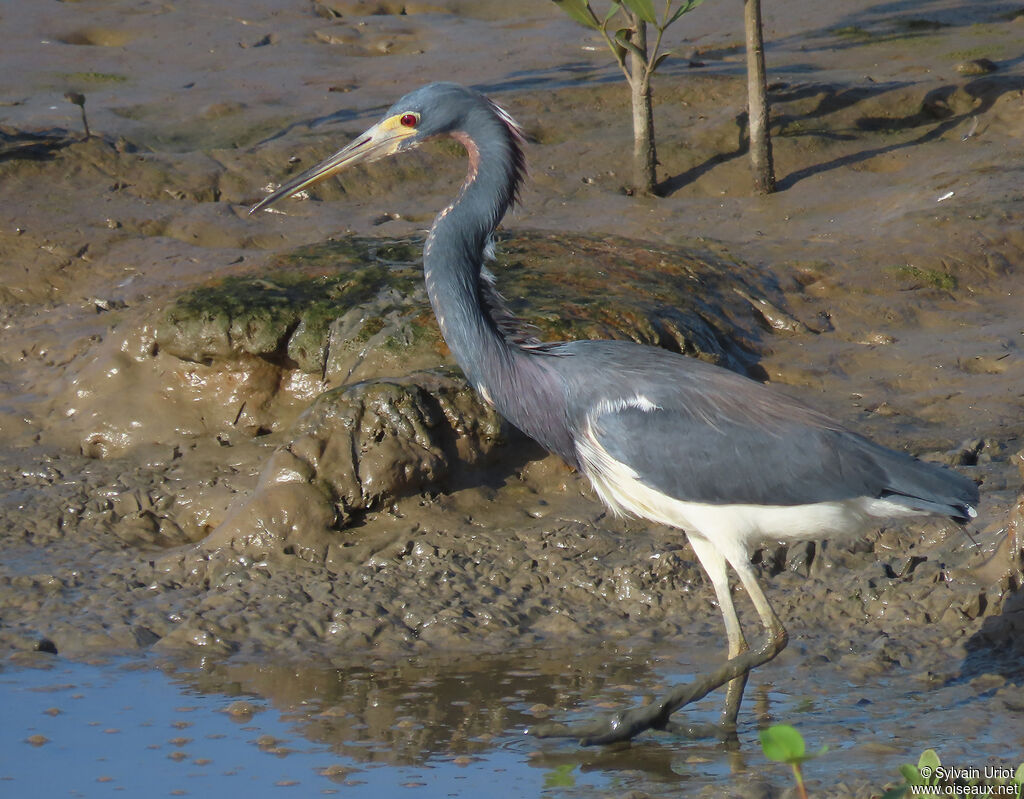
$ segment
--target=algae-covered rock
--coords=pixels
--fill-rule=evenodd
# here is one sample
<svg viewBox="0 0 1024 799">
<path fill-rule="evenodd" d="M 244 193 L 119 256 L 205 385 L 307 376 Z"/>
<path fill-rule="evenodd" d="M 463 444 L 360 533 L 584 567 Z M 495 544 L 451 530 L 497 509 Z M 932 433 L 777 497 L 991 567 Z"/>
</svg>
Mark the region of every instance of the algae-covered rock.
<svg viewBox="0 0 1024 799">
<path fill-rule="evenodd" d="M 92 457 L 111 457 L 145 444 L 179 445 L 204 436 L 230 443 L 284 430 L 323 391 L 365 380 L 452 365 L 424 288 L 420 260 L 423 241 L 345 237 L 292 251 L 261 272 L 236 273 L 186 291 L 163 308 L 155 320 L 127 321 L 78 370 L 52 412 L 73 420 L 81 450 Z M 619 338 L 665 347 L 743 371 L 752 371 L 768 309 L 783 305 L 774 286 L 753 270 L 709 250 L 684 247 L 661 248 L 622 239 L 520 233 L 500 239 L 498 261 L 491 266 L 509 307 L 542 339 Z"/>
<path fill-rule="evenodd" d="M 332 323 L 359 308 L 357 324 L 346 324 L 346 339 L 355 343 L 382 329 L 379 319 L 389 313 L 420 307 L 424 301 L 416 260 L 396 260 L 398 254 L 407 258 L 412 254 L 395 243 L 384 249 L 366 240 L 348 239 L 343 242 L 304 248 L 283 259 L 277 267 L 264 274 L 231 276 L 215 284 L 198 287 L 181 296 L 166 309 L 157 327 L 157 345 L 163 350 L 184 360 L 204 362 L 250 354 L 309 373 L 324 373 L 331 344 L 341 346 L 348 342 L 335 341 Z"/>
<path fill-rule="evenodd" d="M 703 248 L 653 245 L 649 243 L 615 237 L 588 237 L 518 232 L 513 236 L 501 237 L 495 272 L 499 288 L 513 311 L 537 327 L 543 340 L 564 340 L 594 338 L 627 339 L 703 358 L 743 372 L 752 364 L 763 319 L 748 298 L 778 300 L 778 289 L 750 267 Z"/>
<path fill-rule="evenodd" d="M 991 60 L 987 58 L 978 58 L 957 63 L 955 68 L 957 73 L 963 76 L 974 77 L 988 74 L 994 72 L 998 69 L 997 65 Z"/>
<path fill-rule="evenodd" d="M 422 284 L 419 265 L 421 240 L 386 241 L 346 237 L 289 253 L 270 273 L 231 276 L 216 284 L 198 287 L 179 297 L 165 312 L 156 329 L 159 348 L 184 360 L 203 362 L 251 354 L 300 370 L 344 379 L 353 366 L 352 352 L 379 346 L 409 355 L 444 351 Z M 637 241 L 532 233 L 502 237 L 493 270 L 510 307 L 546 339 L 625 338 L 705 358 L 742 371 L 752 363 L 759 323 L 749 298 L 776 294 L 753 270 L 705 250 L 655 247 Z"/>
<path fill-rule="evenodd" d="M 276 449 L 262 473 L 254 497 L 231 515 L 204 543 L 204 548 L 232 547 L 259 554 L 285 551 L 322 563 L 332 537 L 328 533 L 356 512 L 380 506 L 391 499 L 439 486 L 459 467 L 476 463 L 502 439 L 502 422 L 493 410 L 479 402 L 463 379 L 437 372 L 415 374 L 401 379 L 368 381 L 322 394 L 295 424 L 291 442 Z"/>
</svg>

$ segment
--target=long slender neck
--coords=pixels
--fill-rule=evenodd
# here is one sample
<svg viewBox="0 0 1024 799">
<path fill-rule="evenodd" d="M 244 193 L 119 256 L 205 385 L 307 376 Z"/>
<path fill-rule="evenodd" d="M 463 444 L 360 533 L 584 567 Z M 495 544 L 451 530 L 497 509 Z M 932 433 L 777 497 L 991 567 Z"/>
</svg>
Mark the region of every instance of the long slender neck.
<svg viewBox="0 0 1024 799">
<path fill-rule="evenodd" d="M 508 131 L 500 120 L 481 113 L 470 118 L 469 130 L 456 133 L 453 137 L 465 144 L 469 158 L 469 174 L 456 199 L 438 215 L 428 236 L 424 252 L 424 269 L 427 291 L 442 333 L 456 360 L 476 388 L 486 399 L 492 395 L 488 380 L 496 370 L 509 366 L 517 348 L 503 337 L 482 304 L 479 284 L 485 249 L 494 230 L 512 203 L 519 178 L 516 167 L 517 151 Z"/>
<path fill-rule="evenodd" d="M 439 213 L 428 236 L 424 252 L 424 271 L 427 291 L 441 331 L 458 364 L 479 394 L 517 427 L 570 462 L 575 462 L 574 451 L 564 429 L 564 393 L 556 373 L 503 335 L 482 303 L 480 277 L 486 247 L 497 225 L 514 201 L 522 165 L 518 144 L 505 123 L 494 114 L 482 112 L 469 117 L 463 129 L 453 136 L 465 145 L 469 156 L 469 174 L 454 202 Z"/>
</svg>

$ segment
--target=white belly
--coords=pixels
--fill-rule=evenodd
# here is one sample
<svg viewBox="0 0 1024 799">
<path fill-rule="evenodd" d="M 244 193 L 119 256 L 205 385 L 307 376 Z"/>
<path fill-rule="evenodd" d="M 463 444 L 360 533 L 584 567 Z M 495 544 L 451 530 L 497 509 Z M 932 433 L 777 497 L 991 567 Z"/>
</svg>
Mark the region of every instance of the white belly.
<svg viewBox="0 0 1024 799">
<path fill-rule="evenodd" d="M 731 548 L 742 547 L 747 551 L 764 540 L 793 541 L 830 537 L 855 535 L 865 530 L 873 520 L 927 514 L 890 501 L 866 497 L 789 506 L 778 506 L 743 504 L 713 504 L 674 499 L 642 483 L 634 470 L 613 458 L 589 436 L 583 436 L 578 450 L 584 470 L 602 501 L 616 514 L 636 516 L 679 528 L 691 535 L 697 535 L 720 547 L 728 541 Z"/>
</svg>

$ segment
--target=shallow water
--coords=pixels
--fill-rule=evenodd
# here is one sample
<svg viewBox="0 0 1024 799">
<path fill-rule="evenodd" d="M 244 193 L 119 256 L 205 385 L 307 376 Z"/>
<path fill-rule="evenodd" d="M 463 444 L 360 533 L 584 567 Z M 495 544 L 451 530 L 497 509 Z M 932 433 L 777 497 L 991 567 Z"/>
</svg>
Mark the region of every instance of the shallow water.
<svg viewBox="0 0 1024 799">
<path fill-rule="evenodd" d="M 526 767 L 528 742 L 520 736 L 494 739 L 482 755 L 454 756 L 440 752 L 424 752 L 420 763 L 397 764 L 386 746 L 369 736 L 339 746 L 302 736 L 306 713 L 317 713 L 316 696 L 301 700 L 301 707 L 280 711 L 261 697 L 241 690 L 228 694 L 196 690 L 185 674 L 168 674 L 142 661 L 97 665 L 66 662 L 48 670 L 6 671 L 0 681 L 5 720 L 0 748 L 0 781 L 7 796 L 103 796 L 126 792 L 130 795 L 215 795 L 280 796 L 285 788 L 304 795 L 340 793 L 357 798 L 386 795 L 433 796 L 526 796 L 539 794 L 546 780 L 543 771 Z M 598 788 L 604 782 L 596 775 L 579 781 Z M 236 710 L 243 700 L 251 713 Z M 503 775 L 496 790 L 496 774 Z"/>
<path fill-rule="evenodd" d="M 827 744 L 829 752 L 804 766 L 810 788 L 818 796 L 864 795 L 900 782 L 898 765 L 915 761 L 925 744 L 938 750 L 947 766 L 1017 765 L 1021 744 L 1021 692 L 999 678 L 919 680 L 905 673 L 844 685 L 842 669 L 827 663 L 812 671 L 796 660 L 759 671 L 748 690 L 750 714 L 740 729 L 741 749 L 685 740 L 670 734 L 648 734 L 628 747 L 581 749 L 573 742 L 537 741 L 523 732 L 535 718 L 606 711 L 645 699 L 640 690 L 688 679 L 694 664 L 633 652 L 582 666 L 567 653 L 528 650 L 514 657 L 485 657 L 454 664 L 411 660 L 398 665 L 327 669 L 250 664 L 200 663 L 190 669 L 153 659 L 126 659 L 93 664 L 54 659 L 26 669 L 9 664 L 0 675 L 4 722 L 0 736 L 0 785 L 5 796 L 218 795 L 279 796 L 291 789 L 301 795 L 475 797 L 484 793 L 500 797 L 665 795 L 709 795 L 753 791 L 775 795 L 789 785 L 785 767 L 766 761 L 757 746 L 755 726 L 782 719 L 799 727 L 814 750 Z M 718 708 L 709 698 L 685 712 L 688 721 L 711 722 Z"/>
<path fill-rule="evenodd" d="M 392 726 L 395 735 L 411 743 L 424 731 L 434 746 L 396 746 L 397 741 L 374 727 L 371 701 L 365 721 L 347 725 L 351 735 L 339 736 L 330 727 L 347 721 L 327 696 L 293 694 L 284 708 L 248 689 L 246 683 L 214 687 L 215 678 L 201 672 L 154 668 L 153 662 L 131 660 L 95 665 L 63 661 L 46 668 L 6 669 L 0 677 L 0 699 L 5 710 L 0 746 L 0 783 L 6 796 L 104 796 L 126 791 L 130 795 L 218 795 L 279 796 L 284 788 L 295 788 L 301 795 L 390 796 L 535 796 L 555 787 L 598 790 L 609 787 L 614 775 L 537 763 L 536 744 L 514 728 L 505 729 L 483 719 L 487 731 L 466 738 L 465 727 L 477 728 L 481 709 L 462 690 L 432 698 L 433 707 L 448 716 L 442 723 L 406 714 Z M 432 687 L 422 682 L 395 686 L 383 674 L 363 673 L 321 673 L 320 686 L 334 682 L 351 690 L 381 691 L 393 699 L 396 688 L 409 703 Z M 493 682 L 508 692 L 510 721 L 521 724 L 528 716 L 529 687 L 528 675 Z M 266 678 L 270 667 L 254 667 L 255 679 Z M 461 682 L 459 674 L 451 674 L 448 683 Z"/>
</svg>

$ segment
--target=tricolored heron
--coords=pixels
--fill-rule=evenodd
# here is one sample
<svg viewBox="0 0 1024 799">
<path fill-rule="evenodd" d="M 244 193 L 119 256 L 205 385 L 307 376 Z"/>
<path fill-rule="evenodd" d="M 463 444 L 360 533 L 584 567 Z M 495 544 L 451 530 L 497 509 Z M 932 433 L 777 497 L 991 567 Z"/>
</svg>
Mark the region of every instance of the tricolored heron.
<svg viewBox="0 0 1024 799">
<path fill-rule="evenodd" d="M 767 386 L 696 359 L 631 342 L 590 340 L 543 344 L 523 334 L 502 304 L 484 264 L 496 226 L 515 202 L 524 175 L 523 136 L 513 117 L 480 93 L 452 83 L 433 83 L 408 94 L 390 108 L 381 121 L 331 157 L 281 186 L 251 209 L 264 208 L 354 164 L 408 151 L 430 138 L 451 137 L 466 146 L 469 172 L 455 200 L 439 213 L 425 242 L 423 263 L 426 286 L 441 331 L 461 369 L 482 398 L 518 428 L 587 476 L 604 503 L 615 512 L 683 529 L 712 584 L 724 619 L 730 659 L 707 684 L 709 690 L 728 683 L 721 728 L 733 730 L 749 670 L 773 658 L 786 646 L 787 634 L 758 583 L 750 561 L 750 547 L 765 539 L 789 542 L 859 532 L 874 519 L 937 514 L 962 523 L 975 516 L 979 493 L 974 482 L 953 471 L 878 445 Z M 755 650 L 749 650 L 730 594 L 727 566 L 736 572 L 764 625 L 764 642 Z M 629 737 L 635 730 L 668 725 L 668 716 L 685 701 L 668 700 L 637 727 L 635 718 L 618 718 L 588 737 L 591 743 Z"/>
</svg>

